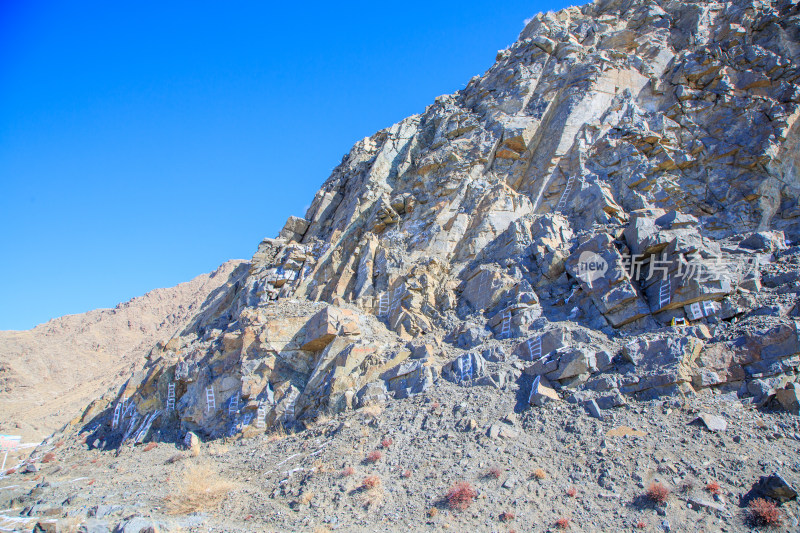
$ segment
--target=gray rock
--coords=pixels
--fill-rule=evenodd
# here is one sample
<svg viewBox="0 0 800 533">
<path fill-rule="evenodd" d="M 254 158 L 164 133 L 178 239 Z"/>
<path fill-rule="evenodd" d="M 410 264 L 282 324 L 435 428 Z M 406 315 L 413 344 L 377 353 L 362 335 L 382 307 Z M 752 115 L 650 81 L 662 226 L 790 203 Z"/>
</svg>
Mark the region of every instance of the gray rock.
<svg viewBox="0 0 800 533">
<path fill-rule="evenodd" d="M 774 473 L 769 476 L 762 476 L 759 480 L 753 487 L 756 492 L 779 502 L 784 503 L 797 498 L 797 493 L 789 483 L 781 476 L 777 473 Z"/>
</svg>

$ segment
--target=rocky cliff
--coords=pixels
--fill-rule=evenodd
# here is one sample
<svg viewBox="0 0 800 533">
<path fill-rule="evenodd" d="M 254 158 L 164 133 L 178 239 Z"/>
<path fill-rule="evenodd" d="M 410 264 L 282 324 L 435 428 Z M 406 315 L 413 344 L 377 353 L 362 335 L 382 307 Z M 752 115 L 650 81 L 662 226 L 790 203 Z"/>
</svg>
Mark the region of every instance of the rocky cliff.
<svg viewBox="0 0 800 533">
<path fill-rule="evenodd" d="M 800 203 L 800 13 L 794 1 L 644 2 L 604 0 L 534 17 L 485 74 L 472 79 L 463 91 L 439 97 L 424 111 L 358 142 L 321 186 L 304 218 L 291 217 L 278 237 L 261 242 L 245 277 L 171 340 L 152 349 L 148 364 L 131 377 L 121 394 L 109 394 L 89 407 L 83 417 L 97 446 L 116 446 L 127 440 L 179 439 L 190 430 L 209 438 L 266 431 L 278 424 L 296 429 L 322 415 L 417 394 L 447 380 L 466 385 L 521 389 L 532 405 L 564 400 L 610 410 L 631 400 L 718 393 L 752 402 L 766 401 L 795 377 L 799 351 L 797 294 L 800 288 Z"/>
<path fill-rule="evenodd" d="M 88 402 L 125 382 L 134 370 L 143 367 L 144 357 L 157 342 L 165 343 L 177 332 L 185 328 L 202 307 L 211 303 L 218 294 L 225 293 L 248 268 L 244 261 L 228 261 L 213 272 L 168 289 L 157 289 L 110 309 L 100 309 L 81 314 L 60 317 L 27 331 L 0 331 L 0 432 L 22 435 L 26 441 L 40 440 L 80 414 Z"/>
</svg>

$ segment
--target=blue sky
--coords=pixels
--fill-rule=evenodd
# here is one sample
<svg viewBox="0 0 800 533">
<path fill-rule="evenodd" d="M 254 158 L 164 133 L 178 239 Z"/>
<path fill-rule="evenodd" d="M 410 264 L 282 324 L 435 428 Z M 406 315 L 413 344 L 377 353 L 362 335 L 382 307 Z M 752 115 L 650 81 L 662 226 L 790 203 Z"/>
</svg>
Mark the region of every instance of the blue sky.
<svg viewBox="0 0 800 533">
<path fill-rule="evenodd" d="M 567 2 L 364 2 L 338 3 L 208 2 L 31 2 L 0 2 L 0 330 L 30 328 L 51 318 L 114 305 L 158 287 L 171 286 L 211 270 L 230 258 L 250 258 L 262 238 L 275 236 L 289 215 L 303 215 L 315 192 L 354 142 L 425 108 L 437 95 L 455 92 L 492 65 L 496 51 L 514 42 L 526 19 L 539 12 L 564 8 Z"/>
</svg>

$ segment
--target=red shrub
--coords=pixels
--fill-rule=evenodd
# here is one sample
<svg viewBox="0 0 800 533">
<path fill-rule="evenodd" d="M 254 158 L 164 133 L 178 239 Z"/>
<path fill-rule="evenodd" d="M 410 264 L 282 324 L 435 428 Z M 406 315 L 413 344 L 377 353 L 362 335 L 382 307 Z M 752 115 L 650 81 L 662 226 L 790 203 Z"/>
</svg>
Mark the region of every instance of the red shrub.
<svg viewBox="0 0 800 533">
<path fill-rule="evenodd" d="M 356 472 L 355 471 L 352 467 L 348 466 L 349 467 L 346 467 L 342 470 L 341 475 L 343 477 L 347 477 L 352 475 Z"/>
<path fill-rule="evenodd" d="M 567 491 L 567 495 L 570 497 L 575 497 L 577 493 L 577 489 L 573 486 L 574 487 L 570 487 Z"/>
<path fill-rule="evenodd" d="M 720 494 L 721 490 L 721 488 L 718 482 L 714 481 L 707 483 L 705 490 L 712 494 L 716 495 Z"/>
<path fill-rule="evenodd" d="M 52 452 L 48 452 L 48 453 L 44 455 L 41 461 L 43 463 L 49 463 L 55 460 L 55 454 Z"/>
<path fill-rule="evenodd" d="M 445 497 L 451 509 L 462 510 L 467 508 L 477 496 L 477 491 L 467 482 L 458 482 L 449 490 Z"/>
<path fill-rule="evenodd" d="M 367 489 L 372 489 L 377 487 L 381 485 L 381 481 L 380 477 L 376 475 L 371 475 L 373 476 L 369 476 L 362 481 L 362 486 Z"/>
<path fill-rule="evenodd" d="M 641 520 L 636 524 L 636 528 L 639 529 L 645 529 L 646 527 L 646 523 L 642 520 Z"/>
<path fill-rule="evenodd" d="M 500 514 L 499 519 L 503 522 L 507 522 L 511 521 L 515 519 L 515 513 L 508 511 L 504 511 L 504 512 Z"/>
<path fill-rule="evenodd" d="M 777 508 L 776 504 L 763 498 L 759 498 L 752 500 L 749 504 L 750 519 L 757 525 L 772 526 L 776 526 L 782 524 L 782 514 L 781 510 Z"/>
<path fill-rule="evenodd" d="M 151 442 L 147 444 L 143 449 L 144 452 L 150 451 L 158 446 L 156 442 Z"/>
<path fill-rule="evenodd" d="M 500 478 L 502 474 L 502 470 L 500 468 L 496 467 L 492 467 L 487 471 L 485 475 L 490 478 L 496 479 Z"/>
<path fill-rule="evenodd" d="M 393 440 L 390 438 L 386 438 L 381 441 L 381 446 L 384 448 L 388 448 L 393 444 Z"/>
<path fill-rule="evenodd" d="M 566 517 L 561 517 L 556 521 L 555 525 L 560 529 L 566 529 L 569 527 L 570 523 L 570 519 Z"/>
<path fill-rule="evenodd" d="M 369 453 L 366 459 L 367 463 L 375 463 L 381 459 L 383 454 L 379 451 L 376 450 Z"/>
<path fill-rule="evenodd" d="M 647 490 L 646 495 L 649 499 L 655 503 L 662 505 L 666 503 L 669 497 L 670 493 L 668 489 L 661 483 L 654 482 L 650 484 Z"/>
</svg>

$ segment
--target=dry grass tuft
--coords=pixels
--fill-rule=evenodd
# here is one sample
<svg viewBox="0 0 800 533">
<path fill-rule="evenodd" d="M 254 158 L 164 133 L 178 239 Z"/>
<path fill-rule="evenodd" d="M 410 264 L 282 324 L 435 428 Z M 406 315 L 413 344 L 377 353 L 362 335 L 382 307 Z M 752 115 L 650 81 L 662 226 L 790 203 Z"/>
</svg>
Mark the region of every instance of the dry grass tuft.
<svg viewBox="0 0 800 533">
<path fill-rule="evenodd" d="M 427 516 L 431 518 L 432 518 L 438 515 L 439 510 L 435 507 L 430 507 L 426 512 Z"/>
<path fill-rule="evenodd" d="M 542 469 L 538 468 L 533 472 L 533 476 L 540 480 L 544 480 L 547 476 L 546 472 Z"/>
<path fill-rule="evenodd" d="M 173 455 L 169 458 L 166 460 L 166 464 L 173 464 L 178 462 L 184 459 L 184 455 L 179 453 Z"/>
<path fill-rule="evenodd" d="M 662 505 L 666 503 L 670 495 L 670 492 L 668 488 L 662 484 L 657 482 L 651 483 L 646 492 L 646 497 L 656 504 Z"/>
<path fill-rule="evenodd" d="M 355 471 L 352 467 L 348 466 L 349 467 L 346 467 L 342 470 L 341 475 L 343 477 L 347 477 L 352 476 L 355 472 Z"/>
<path fill-rule="evenodd" d="M 721 493 L 721 488 L 718 482 L 714 481 L 712 481 L 707 484 L 705 488 L 706 491 L 712 494 L 717 495 Z"/>
<path fill-rule="evenodd" d="M 382 454 L 380 451 L 376 450 L 369 453 L 366 458 L 366 462 L 374 464 L 382 458 Z"/>
<path fill-rule="evenodd" d="M 762 498 L 753 499 L 749 504 L 749 513 L 751 521 L 756 525 L 763 526 L 777 526 L 781 525 L 783 518 L 781 510 L 777 507 L 775 503 Z"/>
<path fill-rule="evenodd" d="M 457 483 L 451 487 L 445 497 L 450 508 L 456 510 L 464 510 L 470 505 L 477 496 L 476 490 L 467 482 L 461 482 Z"/>
<path fill-rule="evenodd" d="M 383 410 L 381 406 L 377 405 L 364 406 L 360 411 L 364 415 L 368 418 L 374 419 L 379 417 Z"/>
<path fill-rule="evenodd" d="M 218 473 L 209 465 L 197 465 L 191 467 L 184 473 L 182 481 L 175 492 L 165 497 L 165 503 L 169 513 L 177 515 L 211 511 L 217 509 L 225 498 L 228 492 L 235 488 L 233 483 L 220 477 Z"/>
<path fill-rule="evenodd" d="M 307 492 L 302 493 L 298 500 L 299 503 L 303 505 L 308 505 L 313 500 L 314 496 L 314 492 L 310 491 L 305 491 Z"/>
<path fill-rule="evenodd" d="M 269 434 L 268 438 L 268 442 L 274 442 L 282 439 L 286 437 L 287 433 L 282 423 L 276 423 L 272 428 Z"/>
</svg>

